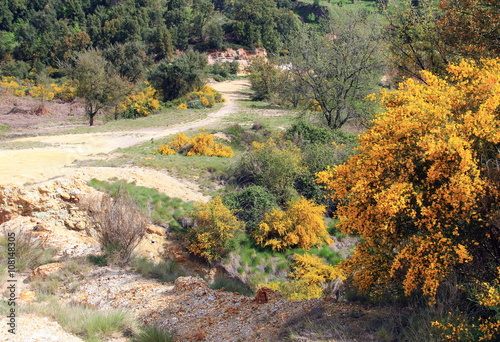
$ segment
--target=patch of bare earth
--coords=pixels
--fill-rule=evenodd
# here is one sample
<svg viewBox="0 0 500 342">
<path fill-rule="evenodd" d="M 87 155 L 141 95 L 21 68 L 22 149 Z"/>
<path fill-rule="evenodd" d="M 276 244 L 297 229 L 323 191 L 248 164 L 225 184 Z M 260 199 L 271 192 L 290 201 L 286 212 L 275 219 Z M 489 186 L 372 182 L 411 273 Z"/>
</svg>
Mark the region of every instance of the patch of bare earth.
<svg viewBox="0 0 500 342">
<path fill-rule="evenodd" d="M 16 322 L 18 327 L 16 330 L 16 334 L 11 334 L 4 328 L 7 327 L 8 320 L 5 316 L 0 319 L 0 325 L 3 329 L 0 329 L 0 342 L 83 342 L 83 340 L 64 331 L 62 327 L 55 321 L 47 317 L 42 317 L 30 314 L 18 317 Z"/>
</svg>

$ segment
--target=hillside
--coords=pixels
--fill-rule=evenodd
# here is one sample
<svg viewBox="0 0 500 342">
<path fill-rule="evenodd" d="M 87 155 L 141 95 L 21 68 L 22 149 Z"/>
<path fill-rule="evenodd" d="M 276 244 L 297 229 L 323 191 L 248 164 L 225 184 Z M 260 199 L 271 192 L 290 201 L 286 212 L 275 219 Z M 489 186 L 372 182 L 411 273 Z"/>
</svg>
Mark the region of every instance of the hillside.
<svg viewBox="0 0 500 342">
<path fill-rule="evenodd" d="M 219 125 L 224 116 L 238 111 L 238 101 L 245 97 L 247 84 L 243 81 L 232 81 L 215 85 L 228 100 L 223 107 L 194 122 L 133 130 L 99 133 L 60 134 L 59 115 L 48 114 L 43 125 L 47 133 L 53 128 L 58 135 L 43 135 L 5 141 L 2 146 L 2 178 L 0 225 L 1 230 L 32 234 L 43 243 L 43 249 L 56 248 L 57 252 L 50 263 L 19 274 L 19 286 L 16 290 L 21 308 L 17 323 L 19 335 L 13 339 L 2 330 L 1 337 L 10 341 L 46 341 L 48 335 L 55 336 L 53 341 L 70 341 L 77 338 L 65 334 L 53 319 L 63 303 L 81 304 L 94 310 L 123 309 L 132 314 L 140 322 L 154 325 L 173 332 L 179 341 L 276 341 L 278 335 L 285 340 L 291 331 L 300 331 L 294 340 L 300 340 L 299 335 L 313 340 L 350 336 L 355 340 L 371 341 L 376 327 L 373 322 L 383 313 L 373 311 L 370 307 L 333 301 L 327 298 L 304 301 L 291 301 L 272 291 L 267 294 L 268 302 L 260 303 L 253 298 L 230 292 L 210 289 L 205 281 L 199 278 L 181 277 L 169 283 L 162 283 L 133 272 L 130 267 L 99 267 L 83 261 L 90 256 L 101 253 L 93 228 L 92 220 L 78 205 L 97 192 L 84 183 L 93 178 L 104 180 L 118 178 L 156 189 L 162 193 L 188 201 L 208 201 L 195 183 L 173 177 L 164 171 L 134 166 L 121 167 L 79 166 L 72 161 L 112 160 L 118 148 L 184 131 Z M 185 275 L 191 274 L 204 277 L 212 283 L 215 275 L 225 271 L 193 260 L 162 226 L 150 226 L 136 254 L 153 261 L 173 260 L 182 267 Z M 34 125 L 10 131 L 13 136 L 19 133 L 37 132 L 38 127 Z M 279 111 L 262 109 L 255 111 L 259 116 L 275 118 Z M 302 324 L 310 320 L 317 328 L 310 330 Z M 42 308 L 47 305 L 57 312 L 48 315 Z M 57 301 L 48 302 L 43 297 L 49 294 Z M 113 337 L 106 341 L 123 341 L 128 339 Z M 333 327 L 324 331 L 320 328 L 322 323 Z M 73 265 L 75 260 L 82 265 L 75 269 Z M 63 159 L 52 158 L 58 154 L 64 155 Z M 359 319 L 366 323 L 363 327 L 359 326 Z M 42 326 L 30 322 L 44 322 Z M 23 185 L 28 180 L 32 185 Z"/>
<path fill-rule="evenodd" d="M 371 341 L 384 342 L 499 341 L 500 335 L 500 154 L 500 8 L 496 0 L 383 1 L 345 0 L 0 0 L 0 288 L 1 341 L 167 342 L 178 341 Z"/>
</svg>

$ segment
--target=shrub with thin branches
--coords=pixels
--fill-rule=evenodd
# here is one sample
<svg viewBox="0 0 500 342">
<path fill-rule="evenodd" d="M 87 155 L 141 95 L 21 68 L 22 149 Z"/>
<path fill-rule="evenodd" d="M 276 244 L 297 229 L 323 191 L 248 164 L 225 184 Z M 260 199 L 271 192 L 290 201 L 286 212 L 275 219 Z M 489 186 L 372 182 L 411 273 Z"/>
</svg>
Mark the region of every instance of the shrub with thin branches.
<svg viewBox="0 0 500 342">
<path fill-rule="evenodd" d="M 5 229 L 0 237 L 0 252 L 2 252 L 0 258 L 0 263 L 8 264 L 6 259 L 8 247 L 8 241 L 12 241 L 7 236 L 14 236 L 16 263 L 16 267 L 18 271 L 21 271 L 35 268 L 43 264 L 50 262 L 56 253 L 56 250 L 47 246 L 47 240 L 46 236 L 38 236 L 31 231 L 23 230 L 7 231 Z"/>
<path fill-rule="evenodd" d="M 93 198 L 88 208 L 95 224 L 98 240 L 101 246 L 112 262 L 124 264 L 129 261 L 133 251 L 144 236 L 149 220 L 132 198 L 124 189 L 119 189 L 117 194 L 114 198 L 106 194 L 98 198 Z"/>
</svg>

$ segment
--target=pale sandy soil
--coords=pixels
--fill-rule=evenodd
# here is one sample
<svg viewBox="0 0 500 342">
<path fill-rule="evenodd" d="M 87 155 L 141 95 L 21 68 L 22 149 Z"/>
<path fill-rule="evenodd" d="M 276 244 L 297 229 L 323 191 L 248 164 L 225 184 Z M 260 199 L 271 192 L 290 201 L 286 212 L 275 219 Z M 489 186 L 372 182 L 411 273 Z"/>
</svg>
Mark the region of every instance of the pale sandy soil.
<svg viewBox="0 0 500 342">
<path fill-rule="evenodd" d="M 177 197 L 187 200 L 207 200 L 199 191 L 196 185 L 180 181 L 162 172 L 149 170 L 142 170 L 135 168 L 93 168 L 87 167 L 81 170 L 71 166 L 74 162 L 94 158 L 100 154 L 108 154 L 117 149 L 134 145 L 148 140 L 161 138 L 170 135 L 189 130 L 215 125 L 219 119 L 237 110 L 237 104 L 235 100 L 242 97 L 241 91 L 245 91 L 249 86 L 247 80 L 236 80 L 212 84 L 214 88 L 221 92 L 226 100 L 224 106 L 200 120 L 174 126 L 142 129 L 136 131 L 95 133 L 32 137 L 16 139 L 15 142 L 41 143 L 40 147 L 15 150 L 0 150 L 0 184 L 23 184 L 27 182 L 37 182 L 60 176 L 68 176 L 76 173 L 87 179 L 93 178 L 104 179 L 115 177 L 122 179 L 135 180 L 140 185 L 156 188 L 170 196 Z"/>
<path fill-rule="evenodd" d="M 83 342 L 83 340 L 64 331 L 58 323 L 47 317 L 42 317 L 36 316 L 29 314 L 31 315 L 24 315 L 16 318 L 16 334 L 9 333 L 5 327 L 7 327 L 8 320 L 5 316 L 0 319 L 0 325 L 3 327 L 0 330 L 0 342 Z"/>
</svg>

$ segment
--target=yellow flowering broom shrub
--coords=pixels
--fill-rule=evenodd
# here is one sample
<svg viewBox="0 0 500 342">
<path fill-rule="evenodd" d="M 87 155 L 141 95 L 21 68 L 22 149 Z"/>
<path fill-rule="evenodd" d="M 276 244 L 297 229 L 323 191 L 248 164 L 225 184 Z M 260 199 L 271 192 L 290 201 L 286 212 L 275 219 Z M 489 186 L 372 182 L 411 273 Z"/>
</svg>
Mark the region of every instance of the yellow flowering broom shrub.
<svg viewBox="0 0 500 342">
<path fill-rule="evenodd" d="M 160 109 L 160 103 L 157 98 L 157 91 L 153 87 L 149 86 L 147 82 L 145 82 L 145 87 L 140 91 L 134 94 L 130 95 L 122 102 L 117 106 L 117 111 L 122 117 L 127 118 L 131 118 L 144 117 L 150 115 L 154 111 Z"/>
<path fill-rule="evenodd" d="M 272 282 L 265 285 L 270 288 L 284 293 L 290 299 L 301 299 L 303 300 L 322 297 L 324 295 L 322 286 L 322 283 L 340 278 L 345 279 L 342 270 L 335 266 L 327 265 L 320 257 L 306 253 L 302 255 L 296 254 L 294 256 L 293 272 L 288 276 L 294 280 L 288 281 Z"/>
<path fill-rule="evenodd" d="M 202 132 L 196 136 L 191 138 L 182 133 L 177 134 L 173 141 L 169 144 L 161 145 L 156 152 L 163 155 L 176 154 L 174 153 L 185 154 L 188 156 L 193 156 L 197 155 L 204 156 L 233 157 L 234 153 L 231 147 L 215 142 L 213 134 Z"/>
<path fill-rule="evenodd" d="M 38 86 L 33 86 L 30 90 L 30 94 L 32 97 L 50 101 L 54 99 L 55 95 L 52 85 L 36 85 Z"/>
<path fill-rule="evenodd" d="M 32 97 L 50 101 L 54 99 L 65 101 L 72 101 L 76 96 L 74 84 L 70 81 L 65 82 L 60 85 L 55 84 L 55 83 L 35 85 L 31 80 L 24 80 L 20 82 L 14 77 L 8 76 L 10 77 L 1 77 L 0 86 L 15 96 L 21 97 L 29 95 Z"/>
<path fill-rule="evenodd" d="M 500 140 L 500 58 L 478 62 L 465 61 L 448 67 L 449 77 L 443 80 L 429 72 L 422 72 L 425 84 L 409 79 L 399 85 L 399 91 L 383 91 L 379 96 L 385 111 L 375 118 L 372 127 L 361 136 L 358 153 L 344 164 L 319 173 L 317 181 L 330 190 L 332 199 L 338 201 L 337 215 L 340 220 L 336 227 L 345 233 L 359 235 L 361 240 L 352 257 L 344 261 L 342 266 L 352 277 L 358 289 L 379 295 L 396 284 L 407 296 L 416 290 L 428 297 L 429 304 L 434 304 L 439 287 L 446 277 L 457 270 L 470 279 L 481 279 L 490 283 L 500 260 L 500 250 L 497 246 L 500 240 L 500 172 L 498 150 Z"/>
<path fill-rule="evenodd" d="M 187 136 L 183 133 L 178 133 L 171 144 L 173 149 L 174 149 L 181 154 L 184 149 L 186 153 L 191 147 L 192 143 L 192 139 Z"/>
<path fill-rule="evenodd" d="M 59 85 L 52 83 L 50 85 L 52 88 L 55 95 L 54 98 L 61 101 L 65 102 L 69 102 L 74 100 L 76 97 L 76 86 L 74 82 L 72 81 L 67 81 Z"/>
<path fill-rule="evenodd" d="M 209 108 L 213 107 L 216 103 L 220 103 L 225 102 L 225 100 L 220 93 L 213 88 L 207 85 L 205 85 L 200 88 L 194 91 L 189 93 L 181 99 L 182 102 L 176 107 L 179 109 L 184 109 L 191 108 L 196 109 L 205 108 Z"/>
<path fill-rule="evenodd" d="M 270 213 L 266 213 L 263 220 L 258 226 L 253 233 L 253 237 L 258 244 L 264 247 L 268 246 L 275 251 L 284 251 L 290 248 L 295 247 L 309 249 L 313 246 L 331 242 L 325 225 L 324 216 L 326 210 L 325 206 L 318 205 L 311 200 L 303 198 L 298 200 L 289 202 L 287 211 L 276 209 Z"/>
<path fill-rule="evenodd" d="M 473 300 L 482 307 L 493 313 L 490 317 L 482 317 L 472 322 L 462 313 L 455 313 L 449 312 L 449 319 L 445 322 L 435 321 L 431 324 L 441 332 L 441 336 L 444 341 L 498 341 L 500 337 L 500 266 L 497 270 L 497 278 L 490 282 L 480 282 L 476 281 L 476 293 L 473 297 Z"/>
<path fill-rule="evenodd" d="M 0 87 L 1 87 L 15 96 L 21 97 L 26 96 L 26 87 L 21 84 L 19 84 L 15 77 L 9 76 L 3 76 L 1 79 L 0 83 Z"/>
<path fill-rule="evenodd" d="M 192 216 L 194 222 L 193 226 L 186 235 L 186 239 L 188 243 L 187 248 L 189 251 L 205 259 L 210 262 L 218 260 L 227 254 L 231 248 L 231 240 L 237 232 L 242 231 L 243 225 L 222 202 L 222 198 L 218 196 L 207 203 L 199 203 Z"/>
</svg>

